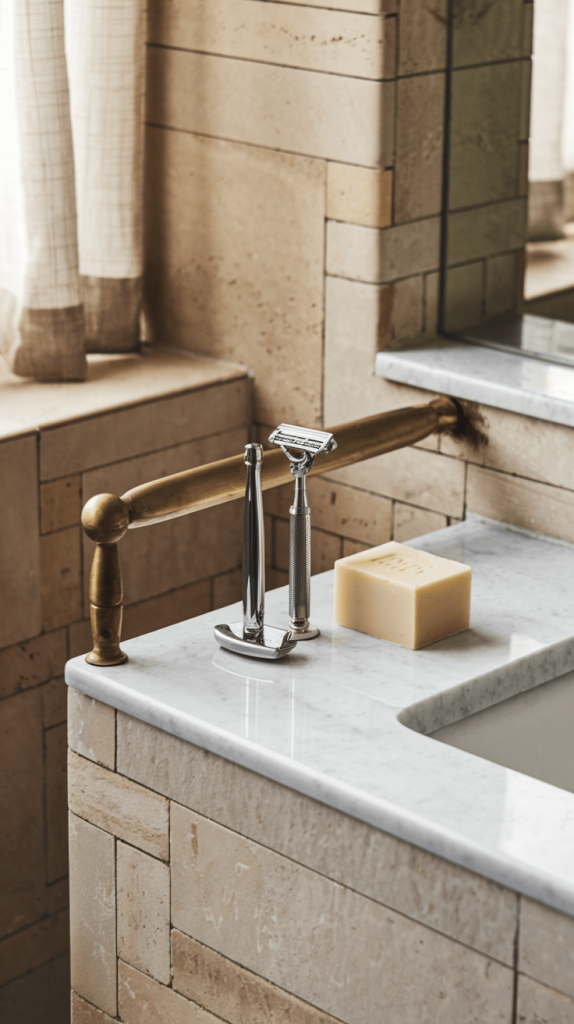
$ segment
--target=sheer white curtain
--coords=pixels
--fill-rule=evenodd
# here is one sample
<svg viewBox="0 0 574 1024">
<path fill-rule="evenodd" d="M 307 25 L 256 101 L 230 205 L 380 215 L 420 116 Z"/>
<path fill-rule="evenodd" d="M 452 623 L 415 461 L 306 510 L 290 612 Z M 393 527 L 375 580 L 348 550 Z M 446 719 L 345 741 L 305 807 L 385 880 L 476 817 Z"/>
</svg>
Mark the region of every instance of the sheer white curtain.
<svg viewBox="0 0 574 1024">
<path fill-rule="evenodd" d="M 86 373 L 85 351 L 126 351 L 137 348 L 142 266 L 143 117 L 145 48 L 145 0 L 0 0 L 0 348 L 15 374 L 51 379 L 81 379 Z"/>
</svg>

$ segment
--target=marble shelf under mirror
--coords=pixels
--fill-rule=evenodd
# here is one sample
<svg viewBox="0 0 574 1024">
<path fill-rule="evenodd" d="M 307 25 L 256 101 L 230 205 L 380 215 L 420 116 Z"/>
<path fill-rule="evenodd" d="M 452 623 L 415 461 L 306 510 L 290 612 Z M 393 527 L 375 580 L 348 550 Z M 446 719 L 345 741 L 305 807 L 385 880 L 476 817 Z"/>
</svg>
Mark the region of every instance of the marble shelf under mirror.
<svg viewBox="0 0 574 1024">
<path fill-rule="evenodd" d="M 67 663 L 66 682 L 83 693 L 204 749 L 574 916 L 574 794 L 435 741 L 424 734 L 574 669 L 574 547 L 475 517 L 412 542 L 412 546 L 471 564 L 473 571 L 471 629 L 418 651 L 410 651 L 333 624 L 333 571 L 313 578 L 313 618 L 322 630 L 319 640 L 299 645 L 294 654 L 276 663 L 255 662 L 218 648 L 213 638 L 213 625 L 239 617 L 237 604 L 123 643 L 130 661 L 114 668 L 92 668 L 81 656 Z M 266 622 L 286 625 L 287 591 L 283 588 L 267 594 Z M 411 728 L 397 720 L 402 711 Z"/>
</svg>

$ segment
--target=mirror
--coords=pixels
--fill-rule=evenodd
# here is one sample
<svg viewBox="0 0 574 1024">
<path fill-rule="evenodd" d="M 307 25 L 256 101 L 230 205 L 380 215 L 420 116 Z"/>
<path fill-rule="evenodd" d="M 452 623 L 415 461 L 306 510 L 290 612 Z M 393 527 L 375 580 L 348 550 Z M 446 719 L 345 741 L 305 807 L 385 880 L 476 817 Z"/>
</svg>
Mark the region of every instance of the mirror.
<svg viewBox="0 0 574 1024">
<path fill-rule="evenodd" d="M 450 0 L 447 114 L 443 216 L 443 244 L 440 331 L 449 336 L 565 363 L 574 363 L 574 0 L 454 0 Z"/>
</svg>

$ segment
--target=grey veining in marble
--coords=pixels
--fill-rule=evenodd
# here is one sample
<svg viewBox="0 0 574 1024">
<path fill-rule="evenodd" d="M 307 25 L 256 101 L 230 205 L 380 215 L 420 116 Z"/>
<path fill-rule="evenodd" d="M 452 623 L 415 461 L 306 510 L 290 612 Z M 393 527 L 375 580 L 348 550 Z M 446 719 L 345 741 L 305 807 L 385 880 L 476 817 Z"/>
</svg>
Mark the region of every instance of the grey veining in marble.
<svg viewBox="0 0 574 1024">
<path fill-rule="evenodd" d="M 384 351 L 376 355 L 376 374 L 390 380 L 503 409 L 527 416 L 574 427 L 574 368 L 524 356 L 459 342 L 443 341 L 428 347 L 396 352 Z"/>
<path fill-rule="evenodd" d="M 313 578 L 313 615 L 322 632 L 319 640 L 299 644 L 294 653 L 280 662 L 256 662 L 218 648 L 213 639 L 213 624 L 240 617 L 235 605 L 124 643 L 128 664 L 104 669 L 87 665 L 82 656 L 67 663 L 67 683 L 125 712 L 517 890 L 574 915 L 574 795 L 424 736 L 438 727 L 574 669 L 574 548 L 475 517 L 466 522 L 410 542 L 413 546 L 470 564 L 473 569 L 471 629 L 415 652 L 333 624 L 333 572 Z M 266 622 L 279 625 L 287 623 L 287 587 L 267 594 Z"/>
</svg>

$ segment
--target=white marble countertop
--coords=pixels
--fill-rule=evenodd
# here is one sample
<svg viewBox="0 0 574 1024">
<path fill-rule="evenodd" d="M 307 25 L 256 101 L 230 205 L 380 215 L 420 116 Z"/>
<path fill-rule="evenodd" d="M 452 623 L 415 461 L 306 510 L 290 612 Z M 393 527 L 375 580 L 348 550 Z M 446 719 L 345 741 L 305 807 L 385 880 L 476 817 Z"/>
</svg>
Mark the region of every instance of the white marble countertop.
<svg viewBox="0 0 574 1024">
<path fill-rule="evenodd" d="M 471 629 L 416 652 L 332 624 L 333 572 L 312 578 L 313 620 L 323 630 L 320 639 L 298 645 L 293 654 L 279 662 L 259 662 L 219 649 L 213 638 L 213 624 L 241 618 L 237 604 L 121 644 L 130 657 L 127 664 L 111 668 L 92 668 L 81 656 L 67 663 L 67 683 L 118 709 L 557 908 L 574 915 L 574 794 L 436 741 L 423 733 L 574 669 L 574 548 L 477 518 L 408 543 L 469 564 L 473 567 Z M 286 625 L 287 590 L 282 588 L 267 595 L 266 622 Z M 402 724 L 397 715 L 401 716 L 421 732 Z"/>
<path fill-rule="evenodd" d="M 430 346 L 400 351 L 382 351 L 376 355 L 376 374 L 390 380 L 476 402 L 527 416 L 574 427 L 574 367 L 467 343 L 443 340 Z"/>
</svg>

